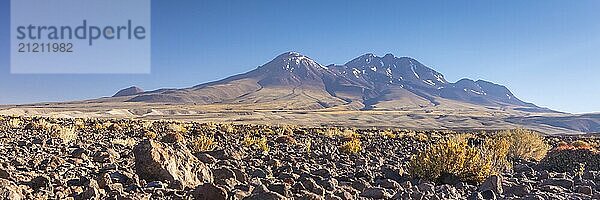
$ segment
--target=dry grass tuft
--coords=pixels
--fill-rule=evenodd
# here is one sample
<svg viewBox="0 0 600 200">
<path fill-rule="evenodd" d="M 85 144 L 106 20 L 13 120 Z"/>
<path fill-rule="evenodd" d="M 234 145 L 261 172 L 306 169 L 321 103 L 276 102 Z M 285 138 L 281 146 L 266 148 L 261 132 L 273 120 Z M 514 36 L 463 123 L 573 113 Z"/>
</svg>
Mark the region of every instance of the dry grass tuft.
<svg viewBox="0 0 600 200">
<path fill-rule="evenodd" d="M 267 138 L 265 137 L 260 138 L 252 137 L 245 137 L 242 143 L 245 147 L 248 147 L 262 150 L 263 152 L 267 152 L 269 151 L 269 147 L 267 143 Z"/>
<path fill-rule="evenodd" d="M 57 125 L 53 125 L 50 132 L 51 137 L 58 138 L 62 139 L 63 143 L 68 143 L 77 139 L 76 127 L 64 127 Z"/>
<path fill-rule="evenodd" d="M 362 149 L 362 144 L 360 140 L 358 139 L 352 139 L 352 140 L 344 142 L 339 148 L 342 153 L 351 154 L 355 154 L 359 153 Z"/>
<path fill-rule="evenodd" d="M 143 137 L 150 139 L 155 139 L 157 138 L 157 134 L 155 132 L 151 131 L 145 131 Z"/>
<path fill-rule="evenodd" d="M 216 145 L 216 142 L 215 142 L 213 137 L 209 137 L 204 135 L 201 135 L 190 144 L 190 147 L 193 152 L 201 152 L 210 151 L 214 149 Z"/>
</svg>

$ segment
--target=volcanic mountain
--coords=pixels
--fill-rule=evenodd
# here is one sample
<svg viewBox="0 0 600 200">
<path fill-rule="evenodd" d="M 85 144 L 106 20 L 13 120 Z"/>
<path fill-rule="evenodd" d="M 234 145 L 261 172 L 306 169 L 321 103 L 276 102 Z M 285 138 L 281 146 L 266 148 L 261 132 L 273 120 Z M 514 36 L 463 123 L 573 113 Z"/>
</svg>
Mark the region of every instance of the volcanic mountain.
<svg viewBox="0 0 600 200">
<path fill-rule="evenodd" d="M 204 104 L 247 104 L 255 108 L 302 110 L 333 108 L 337 109 L 364 110 L 378 109 L 387 110 L 397 110 L 439 107 L 490 107 L 541 112 L 550 112 L 550 110 L 522 101 L 513 95 L 506 87 L 483 80 L 474 81 L 469 79 L 463 79 L 455 83 L 448 82 L 442 74 L 409 57 L 396 57 L 390 53 L 380 57 L 373 54 L 366 54 L 352 60 L 343 65 L 334 65 L 324 66 L 306 56 L 296 52 L 288 52 L 278 56 L 271 61 L 249 72 L 184 89 L 166 89 L 132 94 L 108 100 L 116 101 L 161 103 Z"/>
</svg>

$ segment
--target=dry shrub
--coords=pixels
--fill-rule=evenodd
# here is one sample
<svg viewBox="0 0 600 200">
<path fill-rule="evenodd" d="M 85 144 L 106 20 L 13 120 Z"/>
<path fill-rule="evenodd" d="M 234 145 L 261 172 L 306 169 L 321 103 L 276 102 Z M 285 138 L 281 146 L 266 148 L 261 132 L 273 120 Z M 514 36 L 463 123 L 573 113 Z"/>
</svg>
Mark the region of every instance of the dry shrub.
<svg viewBox="0 0 600 200">
<path fill-rule="evenodd" d="M 510 167 L 506 159 L 508 151 L 508 141 L 501 139 L 489 139 L 479 146 L 470 146 L 468 136 L 462 135 L 458 135 L 460 136 L 443 139 L 439 142 L 430 146 L 424 151 L 420 152 L 413 158 L 409 164 L 409 171 L 415 177 L 433 181 L 441 182 L 441 175 L 450 174 L 465 182 L 478 183 L 483 181 L 491 175 L 496 174 Z"/>
<path fill-rule="evenodd" d="M 530 130 L 522 129 L 516 129 L 512 130 L 506 130 L 499 133 L 494 137 L 506 139 L 509 143 L 509 158 L 514 159 L 532 160 L 539 161 L 545 157 L 550 147 L 544 140 L 542 135 Z"/>
<path fill-rule="evenodd" d="M 151 131 L 145 131 L 144 133 L 144 137 L 150 139 L 154 139 L 158 136 L 157 135 L 155 132 Z"/>
<path fill-rule="evenodd" d="M 419 132 L 421 133 L 416 133 L 413 137 L 413 139 L 417 140 L 415 141 L 425 142 L 429 140 L 429 138 L 426 134 Z"/>
<path fill-rule="evenodd" d="M 397 138 L 397 135 L 395 134 L 394 133 L 392 130 L 386 129 L 388 130 L 385 130 L 381 132 L 380 133 L 381 136 L 389 139 L 393 139 Z"/>
<path fill-rule="evenodd" d="M 153 127 L 154 123 L 153 121 L 142 121 L 141 126 L 143 129 L 151 129 Z"/>
<path fill-rule="evenodd" d="M 340 130 L 336 128 L 331 128 L 323 130 L 318 130 L 318 134 L 331 138 L 332 138 L 337 135 L 339 135 Z"/>
<path fill-rule="evenodd" d="M 167 127 L 169 131 L 176 133 L 183 133 L 187 132 L 187 130 L 183 125 L 175 123 L 169 123 Z"/>
<path fill-rule="evenodd" d="M 592 145 L 591 145 L 587 142 L 580 140 L 579 140 L 572 142 L 571 145 L 573 148 L 578 149 L 593 149 Z"/>
<path fill-rule="evenodd" d="M 352 140 L 344 142 L 339 148 L 342 153 L 351 154 L 355 154 L 359 153 L 362 149 L 362 145 L 360 140 L 358 139 L 352 139 Z"/>
<path fill-rule="evenodd" d="M 283 125 L 285 126 L 280 127 L 275 130 L 275 134 L 280 135 L 293 135 L 294 133 L 294 129 L 296 129 L 292 126 L 288 125 Z"/>
<path fill-rule="evenodd" d="M 267 138 L 263 137 L 262 138 L 252 137 L 245 137 L 242 143 L 245 147 L 249 147 L 255 149 L 259 149 L 263 151 L 264 152 L 268 152 L 269 150 L 269 148 L 267 142 Z"/>
<path fill-rule="evenodd" d="M 78 118 L 76 119 L 75 119 L 74 123 L 76 128 L 82 130 L 86 128 L 86 124 L 84 120 L 79 118 Z"/>
<path fill-rule="evenodd" d="M 191 150 L 194 152 L 203 152 L 212 150 L 215 148 L 216 144 L 213 137 L 206 136 L 204 135 L 200 135 L 198 138 L 193 141 L 190 145 Z"/>
<path fill-rule="evenodd" d="M 228 133 L 230 134 L 235 132 L 235 129 L 233 125 L 231 124 L 221 124 L 220 126 L 220 130 L 223 132 Z"/>
<path fill-rule="evenodd" d="M 115 139 L 111 141 L 112 144 L 125 146 L 128 147 L 133 147 L 136 143 L 137 142 L 133 139 L 131 138 L 127 138 L 125 139 Z"/>
<path fill-rule="evenodd" d="M 22 124 L 23 124 L 22 121 L 18 118 L 13 118 L 9 120 L 8 125 L 9 127 L 13 129 L 17 129 L 21 128 Z"/>
<path fill-rule="evenodd" d="M 46 131 L 50 131 L 53 125 L 44 119 L 40 119 L 35 121 L 34 121 L 27 125 L 26 127 L 27 129 L 38 130 L 46 132 Z"/>
<path fill-rule="evenodd" d="M 54 125 L 51 127 L 50 136 L 56 138 L 60 138 L 63 142 L 64 143 L 69 143 L 69 142 L 77 139 L 77 135 L 75 127 L 63 127 L 58 125 Z"/>
<path fill-rule="evenodd" d="M 311 138 L 307 138 L 309 139 L 305 140 L 305 144 L 306 152 L 310 153 L 312 144 L 312 140 Z"/>
<path fill-rule="evenodd" d="M 347 142 L 349 141 L 352 141 L 360 139 L 360 135 L 353 130 L 349 129 L 347 129 L 340 133 L 339 132 L 339 136 L 343 139 L 341 140 Z"/>
</svg>

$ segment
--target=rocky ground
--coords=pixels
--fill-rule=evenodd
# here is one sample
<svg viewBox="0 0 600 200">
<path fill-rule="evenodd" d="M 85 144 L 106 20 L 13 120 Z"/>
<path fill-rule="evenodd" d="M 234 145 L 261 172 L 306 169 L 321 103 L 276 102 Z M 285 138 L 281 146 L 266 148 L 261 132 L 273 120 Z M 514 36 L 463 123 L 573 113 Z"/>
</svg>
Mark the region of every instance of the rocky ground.
<svg viewBox="0 0 600 200">
<path fill-rule="evenodd" d="M 479 185 L 453 180 L 451 185 L 424 181 L 413 177 L 405 171 L 412 156 L 448 133 L 431 131 L 425 132 L 400 131 L 384 134 L 378 130 L 355 130 L 360 137 L 360 148 L 357 153 L 350 153 L 342 147 L 348 140 L 346 133 L 336 133 L 327 129 L 254 126 L 248 125 L 182 124 L 174 125 L 170 122 L 147 122 L 128 120 L 104 120 L 38 119 L 1 117 L 0 125 L 0 199 L 600 199 L 600 173 L 593 166 L 579 171 L 556 172 L 535 162 L 519 161 L 513 164 L 513 169 L 499 175 L 492 176 Z M 554 144 L 559 140 L 574 140 L 566 137 L 547 139 Z M 59 127 L 75 127 L 71 131 Z M 204 136 L 210 137 L 211 144 Z"/>
</svg>

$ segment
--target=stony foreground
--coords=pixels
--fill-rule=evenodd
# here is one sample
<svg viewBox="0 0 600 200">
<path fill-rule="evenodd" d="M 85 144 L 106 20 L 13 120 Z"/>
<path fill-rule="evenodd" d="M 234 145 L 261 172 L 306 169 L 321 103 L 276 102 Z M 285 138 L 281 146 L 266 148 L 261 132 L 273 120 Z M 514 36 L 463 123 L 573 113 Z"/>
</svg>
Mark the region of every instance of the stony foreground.
<svg viewBox="0 0 600 200">
<path fill-rule="evenodd" d="M 54 120 L 49 122 L 24 118 L 17 121 L 4 118 L 0 124 L 0 199 L 600 199 L 600 175 L 599 171 L 585 170 L 578 172 L 555 172 L 545 169 L 535 162 L 520 161 L 514 164 L 510 172 L 488 178 L 482 185 L 450 180 L 451 184 L 437 184 L 413 178 L 405 171 L 411 156 L 447 133 L 439 132 L 416 133 L 408 131 L 391 135 L 380 134 L 379 130 L 356 130 L 360 137 L 360 148 L 356 154 L 346 152 L 341 146 L 347 141 L 347 137 L 329 134 L 325 129 L 312 129 L 240 125 L 188 124 L 175 127 L 166 122 L 151 123 L 126 120 L 101 121 L 95 120 L 76 121 L 70 120 Z M 207 134 L 215 143 L 193 143 Z M 73 131 L 58 129 L 50 124 L 77 128 Z"/>
</svg>

